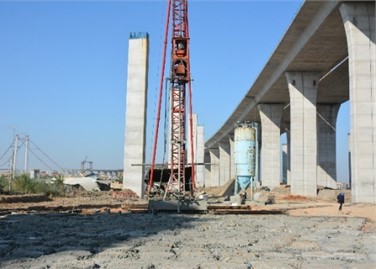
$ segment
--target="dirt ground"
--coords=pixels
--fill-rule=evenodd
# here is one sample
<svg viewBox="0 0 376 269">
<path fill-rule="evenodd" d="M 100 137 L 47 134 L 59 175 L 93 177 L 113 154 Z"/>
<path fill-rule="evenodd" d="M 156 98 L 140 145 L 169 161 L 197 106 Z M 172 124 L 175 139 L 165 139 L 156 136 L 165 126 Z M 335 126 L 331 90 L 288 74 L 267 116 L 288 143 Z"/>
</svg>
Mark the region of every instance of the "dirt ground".
<svg viewBox="0 0 376 269">
<path fill-rule="evenodd" d="M 266 192 L 261 191 L 257 193 L 258 201 L 247 201 L 254 212 L 262 210 L 263 214 L 229 214 L 219 215 L 211 213 L 204 214 L 150 213 L 128 213 L 126 204 L 141 204 L 143 201 L 117 199 L 110 193 L 87 193 L 68 198 L 41 199 L 37 202 L 14 202 L 10 203 L 0 199 L 0 268 L 11 269 L 16 268 L 59 268 L 63 269 L 80 268 L 247 268 L 376 268 L 376 205 L 351 203 L 350 194 L 346 193 L 346 201 L 341 212 L 335 200 L 337 190 L 321 190 L 317 197 L 311 198 L 289 195 L 289 189 L 283 188 Z M 223 202 L 223 198 L 218 190 L 206 190 L 211 202 Z M 267 205 L 264 202 L 272 195 L 276 203 Z M 282 214 L 271 214 L 279 209 Z"/>
</svg>

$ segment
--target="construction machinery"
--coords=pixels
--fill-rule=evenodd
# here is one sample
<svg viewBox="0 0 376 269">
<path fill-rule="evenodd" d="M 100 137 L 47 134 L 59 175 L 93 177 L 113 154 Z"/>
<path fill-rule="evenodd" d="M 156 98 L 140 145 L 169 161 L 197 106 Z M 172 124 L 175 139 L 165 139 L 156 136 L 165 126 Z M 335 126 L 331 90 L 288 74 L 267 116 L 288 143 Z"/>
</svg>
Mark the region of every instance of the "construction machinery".
<svg viewBox="0 0 376 269">
<path fill-rule="evenodd" d="M 81 174 L 86 174 L 86 171 L 89 170 L 89 173 L 92 173 L 93 167 L 93 161 L 87 161 L 87 156 L 84 157 L 86 158 L 82 161 L 81 162 Z M 87 162 L 89 164 L 89 168 L 86 168 L 85 166 Z"/>
<path fill-rule="evenodd" d="M 148 193 L 150 198 L 149 207 L 153 209 L 161 209 L 166 208 L 166 210 L 175 209 L 179 211 L 182 209 L 195 209 L 198 204 L 194 197 L 195 191 L 195 175 L 193 137 L 192 100 L 190 62 L 190 42 L 188 22 L 188 0 L 168 0 L 164 40 L 164 45 L 162 61 L 162 70 L 160 80 L 160 84 L 159 97 L 152 154 L 151 166 L 148 176 Z M 169 122 L 170 130 L 169 135 L 169 162 L 165 169 L 156 169 L 155 162 L 155 158 L 157 149 L 158 133 L 163 89 L 165 62 L 166 62 L 167 40 L 169 36 L 170 18 L 171 20 L 171 51 L 169 85 L 169 96 L 168 101 L 170 110 L 166 117 Z M 189 136 L 190 142 L 191 163 L 187 164 L 187 138 L 186 129 L 190 129 Z M 190 128 L 186 128 L 189 123 Z M 187 116 L 189 117 L 188 123 Z"/>
</svg>

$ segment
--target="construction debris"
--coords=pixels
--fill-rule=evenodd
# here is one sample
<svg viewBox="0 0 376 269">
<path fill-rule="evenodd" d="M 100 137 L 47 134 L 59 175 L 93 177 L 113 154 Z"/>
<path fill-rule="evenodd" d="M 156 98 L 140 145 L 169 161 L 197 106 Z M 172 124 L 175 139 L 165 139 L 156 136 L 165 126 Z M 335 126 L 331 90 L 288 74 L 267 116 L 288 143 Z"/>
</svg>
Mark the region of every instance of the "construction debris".
<svg viewBox="0 0 376 269">
<path fill-rule="evenodd" d="M 0 197 L 0 203 L 29 203 L 47 201 L 51 201 L 51 198 L 44 194 L 23 194 L 21 195 L 5 195 Z"/>
<path fill-rule="evenodd" d="M 139 198 L 136 193 L 129 189 L 125 189 L 121 190 L 114 190 L 111 192 L 112 198 L 119 200 L 132 200 L 139 199 Z"/>
<path fill-rule="evenodd" d="M 76 186 L 80 186 L 86 191 L 101 191 L 97 182 L 97 178 L 95 177 L 87 176 L 89 177 L 70 177 L 64 178 L 63 184 L 64 183 L 65 185 Z"/>
</svg>

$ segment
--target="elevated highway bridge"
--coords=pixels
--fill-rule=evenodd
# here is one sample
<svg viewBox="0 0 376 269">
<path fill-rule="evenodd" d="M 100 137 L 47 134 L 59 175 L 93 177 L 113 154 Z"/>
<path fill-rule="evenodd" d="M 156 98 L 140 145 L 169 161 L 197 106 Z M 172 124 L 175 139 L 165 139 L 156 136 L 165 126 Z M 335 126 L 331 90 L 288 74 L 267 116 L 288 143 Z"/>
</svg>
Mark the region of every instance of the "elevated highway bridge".
<svg viewBox="0 0 376 269">
<path fill-rule="evenodd" d="M 284 36 L 259 75 L 238 106 L 214 135 L 205 142 L 204 163 L 212 163 L 204 168 L 205 187 L 225 184 L 229 180 L 235 177 L 234 150 L 234 130 L 238 121 L 251 121 L 260 123 L 261 134 L 260 185 L 274 187 L 281 184 L 281 134 L 286 133 L 288 162 L 287 182 L 291 187 L 292 194 L 312 196 L 316 195 L 318 185 L 329 187 L 336 187 L 336 123 L 338 111 L 342 103 L 350 101 L 350 145 L 352 201 L 376 203 L 376 88 L 375 1 L 337 1 L 305 1 Z"/>
</svg>

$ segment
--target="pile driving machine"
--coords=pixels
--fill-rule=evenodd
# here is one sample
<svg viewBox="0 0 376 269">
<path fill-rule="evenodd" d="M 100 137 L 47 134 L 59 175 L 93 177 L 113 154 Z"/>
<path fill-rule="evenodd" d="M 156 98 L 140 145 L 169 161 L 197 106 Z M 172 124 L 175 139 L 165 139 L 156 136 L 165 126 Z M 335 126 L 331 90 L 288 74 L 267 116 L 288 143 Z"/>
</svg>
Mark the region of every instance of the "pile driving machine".
<svg viewBox="0 0 376 269">
<path fill-rule="evenodd" d="M 191 84 L 190 59 L 190 43 L 188 21 L 188 0 L 169 0 L 167 8 L 162 65 L 162 70 L 160 80 L 159 96 L 152 154 L 151 166 L 148 176 L 148 187 L 147 191 L 149 198 L 149 210 L 177 210 L 178 212 L 186 210 L 201 210 L 206 211 L 206 201 L 200 201 L 195 198 L 195 178 L 194 151 L 193 142 L 190 143 L 191 163 L 187 163 L 186 145 L 187 145 L 186 129 L 187 125 L 187 111 L 189 114 L 189 135 L 190 141 L 193 141 L 192 99 Z M 170 96 L 168 100 L 170 107 L 169 115 L 167 115 L 170 125 L 170 137 L 169 162 L 165 169 L 155 169 L 155 160 L 157 145 L 164 77 L 164 72 L 166 59 L 167 41 L 169 34 L 170 19 L 172 20 L 171 41 L 171 61 L 169 83 Z"/>
</svg>

